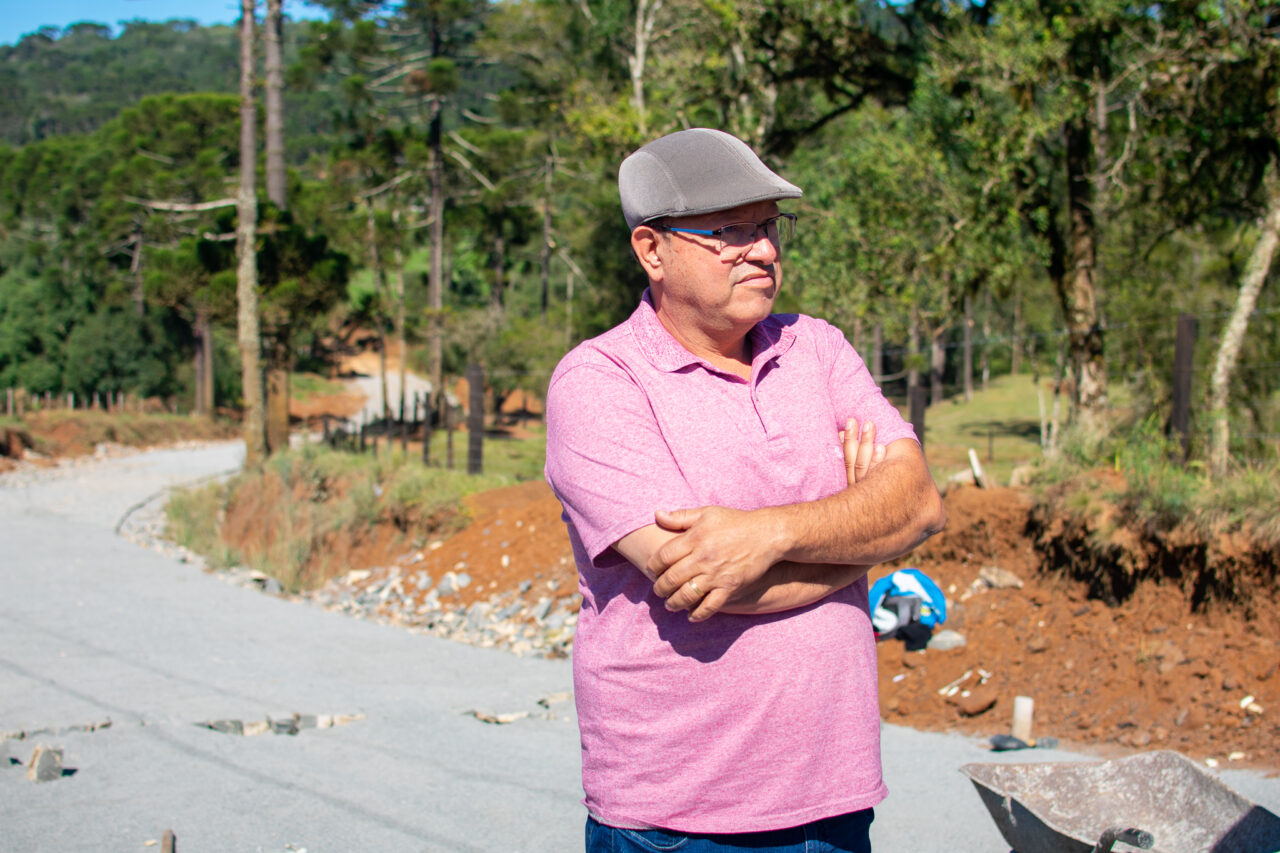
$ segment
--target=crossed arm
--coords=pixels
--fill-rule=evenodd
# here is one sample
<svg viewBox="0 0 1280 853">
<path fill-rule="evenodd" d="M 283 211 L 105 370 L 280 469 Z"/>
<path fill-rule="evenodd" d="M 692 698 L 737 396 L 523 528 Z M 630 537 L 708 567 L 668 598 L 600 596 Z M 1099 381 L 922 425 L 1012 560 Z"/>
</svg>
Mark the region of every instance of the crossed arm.
<svg viewBox="0 0 1280 853">
<path fill-rule="evenodd" d="M 842 491 L 821 500 L 745 511 L 716 506 L 655 512 L 655 523 L 632 532 L 615 543 L 615 549 L 654 581 L 654 592 L 665 599 L 668 610 L 690 610 L 691 621 L 702 621 L 719 612 L 755 614 L 777 612 L 813 603 L 861 578 L 871 566 L 906 553 L 940 530 L 945 522 L 945 511 L 918 444 L 910 439 L 900 439 L 881 449 L 874 446 L 874 424 L 860 431 L 851 419 L 842 436 L 849 485 Z"/>
</svg>

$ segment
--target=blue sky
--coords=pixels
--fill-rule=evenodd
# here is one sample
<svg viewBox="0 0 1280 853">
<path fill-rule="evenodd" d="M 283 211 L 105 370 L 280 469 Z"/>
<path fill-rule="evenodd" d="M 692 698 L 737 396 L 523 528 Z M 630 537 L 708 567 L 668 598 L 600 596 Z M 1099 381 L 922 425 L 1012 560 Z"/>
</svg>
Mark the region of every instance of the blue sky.
<svg viewBox="0 0 1280 853">
<path fill-rule="evenodd" d="M 90 21 L 108 25 L 118 33 L 118 22 L 136 19 L 161 21 L 173 18 L 191 18 L 203 24 L 232 23 L 239 18 L 240 0 L 0 0 L 0 44 L 15 44 L 21 37 L 47 25 L 61 28 L 80 21 Z M 323 10 L 300 0 L 284 0 L 284 12 L 294 19 L 325 17 Z"/>
</svg>

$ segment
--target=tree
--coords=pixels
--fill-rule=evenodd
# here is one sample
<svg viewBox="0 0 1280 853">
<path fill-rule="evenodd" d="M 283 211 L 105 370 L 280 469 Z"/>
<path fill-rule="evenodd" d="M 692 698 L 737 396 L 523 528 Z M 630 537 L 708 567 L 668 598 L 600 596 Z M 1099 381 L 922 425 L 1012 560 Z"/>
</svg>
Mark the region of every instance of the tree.
<svg viewBox="0 0 1280 853">
<path fill-rule="evenodd" d="M 282 0 L 266 0 L 267 15 L 264 23 L 265 109 L 265 168 L 267 200 L 280 212 L 288 209 L 286 178 L 284 134 L 282 22 Z M 267 329 L 266 344 L 266 439 L 268 452 L 273 453 L 288 447 L 290 428 L 289 422 L 290 380 L 293 364 L 291 345 L 291 327 L 277 324 Z"/>
<path fill-rule="evenodd" d="M 254 88 L 255 68 L 254 57 L 256 0 L 241 0 L 240 41 L 240 178 L 237 199 L 237 265 L 238 340 L 241 362 L 244 405 L 243 433 L 246 449 L 245 467 L 253 468 L 261 465 L 267 454 L 265 430 L 265 397 L 260 364 L 261 360 L 260 326 L 256 256 L 257 199 L 256 194 L 256 126 L 257 118 Z"/>
<path fill-rule="evenodd" d="M 1252 224 L 1258 234 L 1240 279 L 1234 307 L 1222 332 L 1212 371 L 1209 401 L 1212 430 L 1209 458 L 1212 474 L 1220 478 L 1227 473 L 1230 447 L 1230 397 L 1233 377 L 1252 314 L 1280 243 L 1280 47 L 1275 39 L 1280 22 L 1280 5 L 1227 0 L 1196 9 L 1187 17 L 1180 46 L 1189 61 L 1176 76 L 1188 109 L 1178 111 L 1199 131 L 1190 151 L 1208 165 L 1189 173 L 1200 194 L 1212 204 L 1236 201 L 1219 193 L 1224 185 L 1241 195 L 1257 214 Z"/>
<path fill-rule="evenodd" d="M 1128 129 L 1117 122 L 1141 96 L 1145 65 L 1152 61 L 1150 34 L 1162 16 L 1158 9 L 1114 2 L 1015 0 L 1000 7 L 999 14 L 972 17 L 967 9 L 954 12 L 956 27 L 936 48 L 938 77 L 964 105 L 972 121 L 958 129 L 967 138 L 977 172 L 984 164 L 993 181 L 1006 182 L 1020 190 L 1019 205 L 1026 225 L 1043 243 L 1047 271 L 1055 289 L 1067 331 L 1073 378 L 1073 414 L 1083 434 L 1096 437 L 1105 430 L 1108 399 L 1098 246 L 1110 194 L 1127 159 L 1116 154 L 1130 142 Z"/>
</svg>

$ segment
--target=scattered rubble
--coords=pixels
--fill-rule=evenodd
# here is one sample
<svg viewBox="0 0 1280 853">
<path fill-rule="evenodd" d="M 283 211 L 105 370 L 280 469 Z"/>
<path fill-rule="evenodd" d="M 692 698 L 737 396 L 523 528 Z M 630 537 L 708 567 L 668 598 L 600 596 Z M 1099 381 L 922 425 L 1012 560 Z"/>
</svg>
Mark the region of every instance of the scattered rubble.
<svg viewBox="0 0 1280 853">
<path fill-rule="evenodd" d="M 30 781 L 38 783 L 54 781 L 62 778 L 64 774 L 63 759 L 63 750 L 59 748 L 53 748 L 41 744 L 36 747 L 27 767 L 27 777 Z"/>
<path fill-rule="evenodd" d="M 946 651 L 964 647 L 966 639 L 962 633 L 948 628 L 935 633 L 928 641 L 926 649 L 936 651 Z"/>
<path fill-rule="evenodd" d="M 1023 588 L 1023 581 L 1014 573 L 994 565 L 984 565 L 979 572 L 979 580 L 989 587 L 995 589 L 1009 589 L 1014 588 L 1019 589 Z"/>
<path fill-rule="evenodd" d="M 580 600 L 578 595 L 556 598 L 542 595 L 531 604 L 524 599 L 532 585 L 499 591 L 468 605 L 450 600 L 472 583 L 467 572 L 447 571 L 433 588 L 430 575 L 423 569 L 404 576 L 399 565 L 349 572 L 317 590 L 301 593 L 300 597 L 328 610 L 373 620 L 474 645 L 504 649 L 518 656 L 567 657 L 572 646 Z"/>
<path fill-rule="evenodd" d="M 296 735 L 307 729 L 324 729 L 345 725 L 365 719 L 365 714 L 316 715 L 296 713 L 280 714 L 257 720 L 245 721 L 237 719 L 222 719 L 199 722 L 194 725 L 222 733 L 241 736 L 254 736 L 270 732 L 279 735 Z"/>
<path fill-rule="evenodd" d="M 506 713 L 497 713 L 483 712 L 475 709 L 464 712 L 465 715 L 470 715 L 483 722 L 493 724 L 509 724 L 521 719 L 526 718 L 530 716 L 529 712 L 525 711 Z"/>
<path fill-rule="evenodd" d="M 33 739 L 42 736 L 54 737 L 71 733 L 86 732 L 90 733 L 110 728 L 113 724 L 109 718 L 100 721 L 56 727 L 49 726 L 33 729 L 9 731 L 0 731 L 0 744 L 8 740 L 20 741 Z"/>
</svg>

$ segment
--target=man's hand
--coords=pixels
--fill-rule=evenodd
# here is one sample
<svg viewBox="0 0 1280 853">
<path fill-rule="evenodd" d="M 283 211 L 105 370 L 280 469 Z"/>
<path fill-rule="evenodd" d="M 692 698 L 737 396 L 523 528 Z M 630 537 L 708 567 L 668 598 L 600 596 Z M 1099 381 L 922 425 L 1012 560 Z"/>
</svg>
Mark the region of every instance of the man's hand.
<svg viewBox="0 0 1280 853">
<path fill-rule="evenodd" d="M 782 534 L 767 513 L 742 511 L 716 506 L 655 512 L 655 522 L 663 530 L 679 534 L 656 549 L 643 568 L 646 574 L 655 579 L 654 592 L 665 599 L 667 610 L 690 610 L 690 621 L 702 621 L 721 610 L 742 592 L 758 582 L 770 568 L 783 559 L 781 548 Z M 874 422 L 861 429 L 852 417 L 840 434 L 849 486 L 863 479 L 871 469 L 885 458 L 885 447 L 876 447 Z"/>
<path fill-rule="evenodd" d="M 751 513 L 717 506 L 691 509 L 655 512 L 655 520 L 661 529 L 679 534 L 654 552 L 647 565 L 646 574 L 656 578 L 654 593 L 665 599 L 667 610 L 691 610 L 690 621 L 702 621 L 720 610 L 738 590 L 759 580 L 770 567 L 782 558 L 776 547 L 776 536 Z"/>
<path fill-rule="evenodd" d="M 848 487 L 863 479 L 874 465 L 884 460 L 887 447 L 875 445 L 875 422 L 868 422 L 859 434 L 858 425 L 855 419 L 851 418 L 846 421 L 846 429 L 839 433 L 843 449 Z"/>
</svg>

